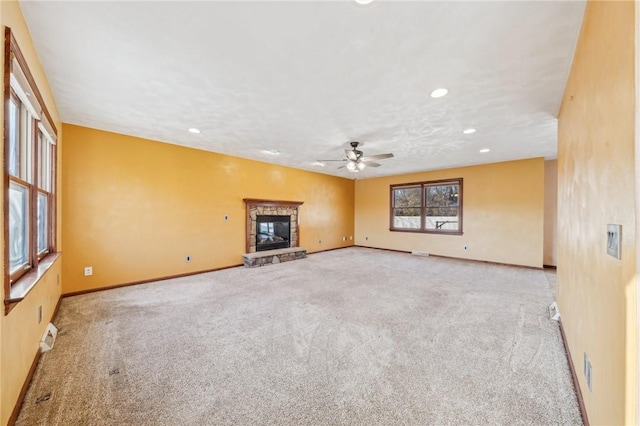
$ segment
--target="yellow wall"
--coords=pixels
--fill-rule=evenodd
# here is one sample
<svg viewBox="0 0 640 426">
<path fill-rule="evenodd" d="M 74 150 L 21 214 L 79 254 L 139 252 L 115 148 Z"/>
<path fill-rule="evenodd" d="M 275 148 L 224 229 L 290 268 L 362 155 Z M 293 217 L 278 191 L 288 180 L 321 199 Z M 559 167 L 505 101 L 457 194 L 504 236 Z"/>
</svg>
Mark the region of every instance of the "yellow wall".
<svg viewBox="0 0 640 426">
<path fill-rule="evenodd" d="M 303 201 L 299 209 L 300 245 L 311 252 L 353 245 L 351 241 L 342 242 L 342 236 L 352 236 L 354 231 L 354 182 L 350 180 L 132 137 L 64 124 L 65 140 L 63 180 L 63 229 L 65 248 L 63 293 L 67 293 L 241 264 L 245 246 L 245 198 Z M 85 277 L 82 270 L 86 266 L 93 266 L 93 276 Z M 193 257 L 190 263 L 184 262 L 187 255 Z M 230 219 L 226 222 L 222 219 L 226 214 Z"/>
<path fill-rule="evenodd" d="M 557 160 L 545 160 L 544 191 L 544 242 L 543 261 L 544 265 L 557 266 L 556 254 L 557 248 L 556 238 L 557 230 Z"/>
<path fill-rule="evenodd" d="M 579 39 L 559 118 L 558 177 L 558 262 L 559 306 L 570 349 L 591 424 L 635 424 L 636 394 L 636 257 L 634 143 L 635 108 L 634 53 L 634 2 L 600 2 L 590 1 L 587 5 Z M 622 225 L 622 260 L 606 254 L 607 227 L 609 223 Z M 586 351 L 594 370 L 593 390 L 589 392 L 583 373 L 583 355 Z"/>
<path fill-rule="evenodd" d="M 59 275 L 61 281 L 61 259 L 58 260 L 25 299 L 21 302 L 7 315 L 0 315 L 0 424 L 4 425 L 8 422 L 35 355 L 39 348 L 39 342 L 52 315 L 61 293 L 61 286 L 58 282 Z M 58 160 L 62 151 L 62 135 L 58 112 L 48 85 L 17 2 L 13 1 L 1 1 L 0 6 L 0 20 L 3 25 L 11 28 L 58 130 Z M 60 203 L 58 203 L 58 250 L 62 249 L 60 229 L 61 217 Z M 43 321 L 38 325 L 37 316 L 39 305 L 43 310 Z M 0 105 L 0 123 L 4 116 Z M 58 177 L 58 195 L 60 192 L 60 178 Z M 60 176 L 60 161 L 58 161 L 58 175 Z M 0 153 L 4 145 L 0 143 Z M 3 195 L 0 190 L 0 202 Z"/>
<path fill-rule="evenodd" d="M 498 163 L 469 167 L 376 178 L 356 181 L 356 245 L 407 251 L 423 251 L 439 255 L 537 267 L 542 267 L 544 196 L 544 160 L 540 158 L 527 160 Z M 390 185 L 423 181 L 456 178 L 463 177 L 463 236 L 441 235 L 389 231 Z"/>
</svg>

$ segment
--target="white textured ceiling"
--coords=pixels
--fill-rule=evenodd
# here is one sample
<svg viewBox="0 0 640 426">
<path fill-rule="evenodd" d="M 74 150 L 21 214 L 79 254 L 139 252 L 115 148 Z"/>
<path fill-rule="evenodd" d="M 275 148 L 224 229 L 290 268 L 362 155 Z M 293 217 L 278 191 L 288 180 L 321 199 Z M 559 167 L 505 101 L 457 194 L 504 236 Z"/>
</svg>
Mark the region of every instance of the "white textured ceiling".
<svg viewBox="0 0 640 426">
<path fill-rule="evenodd" d="M 542 156 L 556 157 L 557 116 L 584 11 L 583 1 L 515 2 L 413 2 L 376 0 L 365 6 L 346 0 L 313 2 L 179 1 L 107 2 L 79 1 L 24 1 L 20 4 L 64 122 L 350 178 L 362 178 Z M 324 168 L 312 164 L 318 159 L 342 159 L 350 140 L 360 141 L 365 155 L 393 152 L 396 157 L 380 161 L 383 165 L 356 174 L 337 168 L 341 163 L 328 163 Z M 437 87 L 449 88 L 448 96 L 434 100 L 428 94 Z M 199 136 L 186 132 L 191 126 L 201 129 Z M 464 136 L 463 129 L 476 127 L 477 133 Z M 263 150 L 278 150 L 280 155 L 265 154 Z M 491 148 L 490 153 L 480 154 L 480 148 Z"/>
</svg>

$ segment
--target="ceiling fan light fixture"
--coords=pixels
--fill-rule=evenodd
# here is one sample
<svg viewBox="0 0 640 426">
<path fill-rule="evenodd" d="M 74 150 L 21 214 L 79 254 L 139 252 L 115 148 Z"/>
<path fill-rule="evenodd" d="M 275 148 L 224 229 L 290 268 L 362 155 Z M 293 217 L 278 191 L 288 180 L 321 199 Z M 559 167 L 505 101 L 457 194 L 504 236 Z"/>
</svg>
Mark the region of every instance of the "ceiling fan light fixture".
<svg viewBox="0 0 640 426">
<path fill-rule="evenodd" d="M 347 170 L 351 172 L 358 172 L 360 171 L 357 166 L 356 162 L 352 161 L 349 161 L 346 166 Z"/>
<path fill-rule="evenodd" d="M 366 164 L 362 162 L 358 162 L 356 165 L 356 166 L 359 171 L 363 171 L 366 167 Z"/>
<path fill-rule="evenodd" d="M 463 134 L 472 134 L 476 132 L 476 129 L 472 128 L 470 128 L 465 130 L 464 129 Z"/>
</svg>

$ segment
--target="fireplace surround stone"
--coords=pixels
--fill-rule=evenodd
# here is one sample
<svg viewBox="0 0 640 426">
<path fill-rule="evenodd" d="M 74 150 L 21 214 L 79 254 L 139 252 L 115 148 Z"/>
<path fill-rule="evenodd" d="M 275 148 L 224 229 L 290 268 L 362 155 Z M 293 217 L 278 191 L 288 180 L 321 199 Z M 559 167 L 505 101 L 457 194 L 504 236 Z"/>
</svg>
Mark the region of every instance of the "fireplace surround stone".
<svg viewBox="0 0 640 426">
<path fill-rule="evenodd" d="M 299 207 L 304 202 L 294 201 L 271 200 L 261 199 L 251 199 L 247 198 L 243 200 L 246 206 L 246 254 L 256 253 L 256 239 L 257 227 L 256 220 L 257 216 L 290 216 L 290 248 L 294 249 L 299 247 Z M 282 261 L 291 260 L 301 257 L 302 250 L 294 250 L 291 252 L 300 253 L 296 256 L 282 256 Z M 260 252 L 266 257 L 273 249 Z M 303 257 L 306 256 L 306 249 Z"/>
</svg>

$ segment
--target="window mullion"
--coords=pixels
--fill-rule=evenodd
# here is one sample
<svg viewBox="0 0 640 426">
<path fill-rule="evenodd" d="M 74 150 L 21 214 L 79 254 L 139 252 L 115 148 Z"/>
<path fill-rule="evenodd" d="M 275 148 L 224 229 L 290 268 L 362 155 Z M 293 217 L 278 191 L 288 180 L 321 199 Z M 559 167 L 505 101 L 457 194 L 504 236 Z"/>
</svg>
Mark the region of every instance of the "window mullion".
<svg viewBox="0 0 640 426">
<path fill-rule="evenodd" d="M 31 148 L 31 169 L 30 202 L 29 206 L 30 230 L 30 236 L 29 240 L 31 257 L 31 262 L 33 268 L 37 267 L 38 261 L 38 252 L 37 247 L 38 243 L 37 232 L 37 206 L 38 188 L 39 184 L 38 179 L 39 162 L 38 153 L 38 133 L 37 120 L 27 112 L 28 118 L 28 122 L 31 127 L 29 134 L 31 138 L 30 144 Z"/>
<path fill-rule="evenodd" d="M 426 224 L 427 209 L 426 200 L 426 186 L 425 184 L 421 184 L 421 230 L 424 231 L 427 229 Z"/>
</svg>

